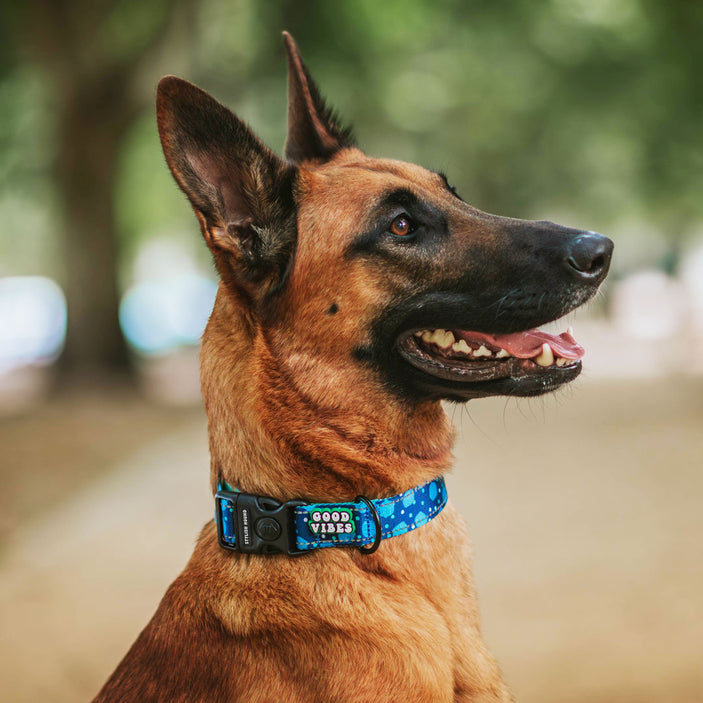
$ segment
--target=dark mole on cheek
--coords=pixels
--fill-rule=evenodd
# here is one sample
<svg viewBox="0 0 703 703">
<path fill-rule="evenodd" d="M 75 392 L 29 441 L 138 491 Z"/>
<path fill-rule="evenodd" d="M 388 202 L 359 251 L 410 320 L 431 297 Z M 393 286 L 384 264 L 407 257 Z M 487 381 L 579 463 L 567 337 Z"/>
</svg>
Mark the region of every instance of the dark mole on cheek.
<svg viewBox="0 0 703 703">
<path fill-rule="evenodd" d="M 332 315 L 337 313 L 339 309 L 337 303 L 333 303 L 327 311 L 329 315 Z"/>
</svg>

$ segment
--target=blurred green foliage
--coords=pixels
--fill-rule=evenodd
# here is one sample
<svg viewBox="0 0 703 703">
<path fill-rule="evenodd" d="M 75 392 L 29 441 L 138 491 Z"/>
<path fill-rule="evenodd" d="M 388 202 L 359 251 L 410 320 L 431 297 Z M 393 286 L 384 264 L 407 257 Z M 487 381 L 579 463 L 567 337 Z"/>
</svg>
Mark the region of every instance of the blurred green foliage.
<svg viewBox="0 0 703 703">
<path fill-rule="evenodd" d="M 265 141 L 280 152 L 285 134 L 286 102 L 285 66 L 280 31 L 291 30 L 322 91 L 355 128 L 361 145 L 368 153 L 408 160 L 445 171 L 462 196 L 478 208 L 519 217 L 556 219 L 580 227 L 597 229 L 628 241 L 631 253 L 650 241 L 637 231 L 654 231 L 674 243 L 700 228 L 703 211 L 703 3 L 692 0 L 472 0 L 299 1 L 202 0 L 194 5 L 189 31 L 170 47 L 160 63 L 163 72 L 179 73 L 206 88 L 250 123 Z M 52 109 L 61 96 L 39 73 L 22 44 L 22 14 L 12 2 L 3 4 L 0 37 L 0 259 L 0 273 L 49 272 L 56 267 L 53 192 L 50 179 L 52 156 Z M 139 243 L 156 234 L 196 238 L 196 222 L 168 174 L 159 148 L 151 104 L 147 101 L 124 141 L 115 196 L 124 264 L 128 264 Z M 93 38 L 94 49 L 127 55 L 142 45 L 164 13 L 164 0 L 125 0 L 116 3 L 108 21 Z"/>
</svg>

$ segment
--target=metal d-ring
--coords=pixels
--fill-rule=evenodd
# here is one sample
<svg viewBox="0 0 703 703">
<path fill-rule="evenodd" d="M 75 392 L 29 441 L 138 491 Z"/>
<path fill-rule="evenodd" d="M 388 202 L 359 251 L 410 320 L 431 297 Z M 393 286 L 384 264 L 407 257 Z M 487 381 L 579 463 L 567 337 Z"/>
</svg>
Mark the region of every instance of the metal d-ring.
<svg viewBox="0 0 703 703">
<path fill-rule="evenodd" d="M 375 539 L 373 543 L 370 547 L 364 546 L 358 546 L 359 551 L 364 554 L 371 554 L 377 550 L 381 542 L 382 536 L 381 522 L 379 514 L 374 504 L 364 496 L 360 495 L 355 498 L 355 502 L 363 502 L 368 507 L 373 519 L 375 527 Z"/>
</svg>

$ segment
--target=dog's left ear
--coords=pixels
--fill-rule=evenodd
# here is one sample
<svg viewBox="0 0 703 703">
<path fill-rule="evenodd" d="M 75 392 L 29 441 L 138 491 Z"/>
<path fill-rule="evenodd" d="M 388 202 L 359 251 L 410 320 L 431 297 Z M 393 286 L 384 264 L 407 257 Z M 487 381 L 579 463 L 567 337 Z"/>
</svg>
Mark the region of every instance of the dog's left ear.
<svg viewBox="0 0 703 703">
<path fill-rule="evenodd" d="M 294 192 L 297 169 L 276 156 L 236 115 L 199 88 L 184 80 L 169 75 L 160 81 L 157 92 L 157 116 L 159 132 L 166 160 L 175 179 L 190 201 L 200 222 L 204 237 L 215 258 L 220 275 L 256 302 L 283 282 L 295 247 L 296 232 Z"/>
<path fill-rule="evenodd" d="M 288 62 L 288 98 L 289 102 L 288 121 L 288 134 L 285 147 L 285 155 L 291 162 L 298 163 L 309 160 L 326 161 L 341 149 L 356 146 L 350 128 L 343 126 L 334 112 L 326 105 L 302 60 L 295 42 L 289 32 L 283 32 Z"/>
</svg>

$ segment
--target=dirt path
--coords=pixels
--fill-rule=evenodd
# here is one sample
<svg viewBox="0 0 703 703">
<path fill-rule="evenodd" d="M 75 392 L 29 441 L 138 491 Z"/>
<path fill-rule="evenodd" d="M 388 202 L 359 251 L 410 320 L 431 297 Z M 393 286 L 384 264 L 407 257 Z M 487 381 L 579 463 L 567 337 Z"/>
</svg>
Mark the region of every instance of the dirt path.
<svg viewBox="0 0 703 703">
<path fill-rule="evenodd" d="M 20 528 L 38 514 L 40 502 L 35 499 L 39 487 L 45 503 L 60 504 L 69 499 L 84 486 L 88 486 L 144 445 L 163 435 L 202 420 L 202 410 L 194 407 L 169 408 L 149 403 L 133 388 L 103 385 L 71 392 L 64 392 L 20 415 L 1 418 L 0 423 L 0 532 L 0 552 L 16 528 Z"/>
<path fill-rule="evenodd" d="M 703 546 L 703 380 L 665 379 L 644 383 L 584 382 L 554 398 L 517 404 L 496 399 L 451 410 L 460 429 L 456 466 L 449 494 L 468 519 L 475 547 L 475 567 L 486 636 L 520 703 L 701 703 L 703 699 Z M 13 528 L 0 564 L 0 675 L 4 700 L 20 703 L 45 699 L 59 703 L 89 700 L 150 616 L 164 590 L 188 558 L 199 529 L 212 513 L 207 483 L 207 447 L 203 420 L 197 416 L 178 425 L 173 431 L 123 457 L 93 481 L 81 475 L 76 490 L 51 501 L 38 497 L 32 519 Z"/>
<path fill-rule="evenodd" d="M 494 401 L 470 411 L 483 434 L 464 415 L 452 495 L 468 520 L 475 548 L 475 569 L 486 634 L 520 702 L 702 703 L 703 699 L 703 449 L 703 380 L 665 379 L 645 383 L 585 384 L 552 398 L 521 404 L 524 416 L 510 404 L 503 420 L 504 401 Z"/>
</svg>

